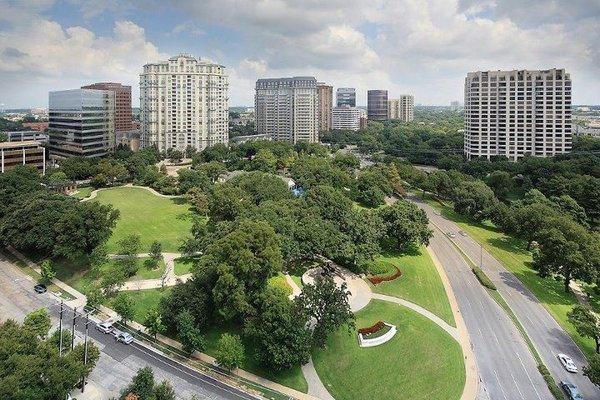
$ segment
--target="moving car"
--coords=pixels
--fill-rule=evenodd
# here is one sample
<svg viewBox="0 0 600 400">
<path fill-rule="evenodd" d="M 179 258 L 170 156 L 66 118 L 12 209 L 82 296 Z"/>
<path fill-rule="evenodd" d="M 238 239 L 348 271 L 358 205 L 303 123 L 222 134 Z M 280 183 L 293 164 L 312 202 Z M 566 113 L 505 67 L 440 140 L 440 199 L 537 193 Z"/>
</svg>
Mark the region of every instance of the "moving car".
<svg viewBox="0 0 600 400">
<path fill-rule="evenodd" d="M 47 287 L 46 286 L 42 284 L 39 284 L 34 286 L 34 291 L 39 294 L 42 294 L 46 292 L 47 291 Z"/>
<path fill-rule="evenodd" d="M 568 355 L 561 353 L 557 355 L 557 357 L 565 369 L 569 372 L 575 373 L 579 372 L 577 367 L 573 361 Z"/>
<path fill-rule="evenodd" d="M 134 339 L 132 335 L 126 332 L 121 332 L 116 338 L 117 341 L 125 344 L 129 344 L 133 342 Z"/>
<path fill-rule="evenodd" d="M 456 234 L 452 232 L 449 232 L 448 231 L 447 236 L 451 238 L 455 238 L 456 236 Z"/>
<path fill-rule="evenodd" d="M 96 324 L 96 329 L 103 333 L 107 334 L 113 331 L 114 330 L 113 323 L 112 321 L 107 321 L 103 322 L 100 322 Z"/>
<path fill-rule="evenodd" d="M 572 400 L 584 400 L 578 390 L 578 387 L 568 381 L 561 381 L 560 385 L 567 394 L 569 399 Z"/>
<path fill-rule="evenodd" d="M 459 234 L 463 236 L 467 236 L 467 233 L 464 231 L 460 230 L 459 233 Z"/>
</svg>

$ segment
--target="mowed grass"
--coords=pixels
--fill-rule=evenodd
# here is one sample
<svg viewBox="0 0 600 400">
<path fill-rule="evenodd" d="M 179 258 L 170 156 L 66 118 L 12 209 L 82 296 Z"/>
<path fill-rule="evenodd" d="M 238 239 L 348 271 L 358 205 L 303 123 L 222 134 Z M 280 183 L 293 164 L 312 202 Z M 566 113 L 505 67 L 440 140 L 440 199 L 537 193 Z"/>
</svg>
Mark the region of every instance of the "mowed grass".
<svg viewBox="0 0 600 400">
<path fill-rule="evenodd" d="M 144 189 L 127 187 L 120 187 L 100 190 L 95 200 L 105 204 L 110 204 L 120 211 L 120 217 L 107 244 L 109 252 L 114 253 L 118 251 L 118 241 L 131 234 L 136 234 L 140 235 L 142 246 L 140 252 L 148 252 L 151 245 L 154 241 L 161 242 L 163 252 L 176 252 L 181 241 L 190 231 L 192 224 L 190 206 L 181 198 L 170 199 L 157 196 Z"/>
<path fill-rule="evenodd" d="M 561 326 L 572 338 L 584 353 L 588 356 L 595 354 L 595 345 L 592 339 L 584 338 L 578 334 L 573 325 L 568 321 L 567 314 L 578 303 L 576 297 L 571 293 L 565 293 L 562 281 L 552 277 L 542 278 L 531 268 L 532 260 L 531 252 L 526 250 L 526 244 L 522 241 L 504 234 L 489 221 L 479 223 L 471 221 L 455 212 L 450 206 L 442 204 L 434 199 L 430 198 L 425 200 L 433 207 L 440 211 L 443 216 L 455 222 L 476 241 L 482 244 L 487 251 L 503 264 L 505 268 L 514 274 L 539 300 Z"/>
<path fill-rule="evenodd" d="M 94 189 L 91 187 L 80 187 L 82 188 L 78 188 L 76 193 L 72 194 L 72 196 L 77 198 L 79 199 L 83 199 L 89 197 Z"/>
<path fill-rule="evenodd" d="M 369 284 L 374 292 L 401 298 L 415 303 L 432 312 L 454 327 L 455 325 L 453 314 L 442 282 L 437 270 L 425 248 L 421 246 L 413 255 L 383 255 L 376 258 L 373 266 L 378 275 L 390 275 L 396 272 L 394 266 L 400 269 L 402 276 L 394 280 L 376 285 Z"/>
<path fill-rule="evenodd" d="M 293 289 L 292 288 L 288 283 L 284 275 L 280 272 L 275 276 L 269 279 L 269 285 L 277 287 L 281 289 L 285 294 L 287 296 L 291 295 L 293 293 Z"/>
<path fill-rule="evenodd" d="M 191 270 L 194 264 L 195 258 L 191 257 L 181 257 L 174 259 L 174 270 L 175 274 L 179 276 L 191 273 Z"/>
<path fill-rule="evenodd" d="M 452 400 L 460 398 L 465 382 L 465 371 L 461 348 L 453 338 L 431 321 L 407 308 L 395 304 L 373 299 L 368 306 L 356 313 L 356 324 L 357 328 L 370 326 L 380 320 L 396 325 L 398 330 L 393 339 L 382 345 L 370 348 L 359 348 L 356 330 L 349 334 L 346 328 L 342 328 L 328 339 L 326 348 L 313 351 L 313 360 L 317 371 L 325 386 L 336 400 L 386 400 L 391 399 L 414 400 Z"/>
<path fill-rule="evenodd" d="M 134 315 L 133 320 L 138 323 L 143 324 L 148 313 L 152 310 L 157 308 L 161 298 L 168 295 L 171 289 L 169 288 L 165 288 L 163 289 L 150 289 L 135 291 L 125 291 L 122 293 L 127 293 L 132 298 L 133 302 Z M 112 308 L 114 299 L 115 298 L 107 299 L 107 306 Z"/>
</svg>

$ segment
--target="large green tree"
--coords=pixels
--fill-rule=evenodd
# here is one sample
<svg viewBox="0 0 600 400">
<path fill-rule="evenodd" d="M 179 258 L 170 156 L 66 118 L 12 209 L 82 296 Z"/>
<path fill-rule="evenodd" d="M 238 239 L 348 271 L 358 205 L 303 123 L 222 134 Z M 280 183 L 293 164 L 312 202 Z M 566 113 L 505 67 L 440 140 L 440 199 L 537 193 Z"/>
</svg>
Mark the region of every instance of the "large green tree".
<svg viewBox="0 0 600 400">
<path fill-rule="evenodd" d="M 391 206 L 383 208 L 378 211 L 379 216 L 383 222 L 385 232 L 385 236 L 398 250 L 403 251 L 412 247 L 423 244 L 427 245 L 433 233 L 428 226 L 428 219 L 424 211 L 420 209 L 413 204 L 403 200 L 400 200 Z"/>
<path fill-rule="evenodd" d="M 455 190 L 453 196 L 455 211 L 477 221 L 480 221 L 489 217 L 497 201 L 493 191 L 482 181 L 464 181 Z"/>
<path fill-rule="evenodd" d="M 577 305 L 567 314 L 569 322 L 574 326 L 577 331 L 582 337 L 586 337 L 594 340 L 596 347 L 596 353 L 600 355 L 600 321 L 594 312 L 585 306 Z"/>
</svg>

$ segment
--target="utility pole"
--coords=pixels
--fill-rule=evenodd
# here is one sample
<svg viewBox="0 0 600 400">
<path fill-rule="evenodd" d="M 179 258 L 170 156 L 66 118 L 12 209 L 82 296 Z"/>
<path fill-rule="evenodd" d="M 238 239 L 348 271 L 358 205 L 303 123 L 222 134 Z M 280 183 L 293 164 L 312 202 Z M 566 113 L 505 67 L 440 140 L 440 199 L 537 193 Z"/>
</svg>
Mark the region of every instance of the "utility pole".
<svg viewBox="0 0 600 400">
<path fill-rule="evenodd" d="M 89 314 L 91 311 L 86 314 L 85 330 L 84 343 L 84 368 L 87 363 L 88 349 L 88 327 L 90 322 L 89 319 Z M 82 385 L 81 392 L 84 393 L 84 389 L 86 384 L 86 378 L 85 373 L 82 378 Z"/>
<path fill-rule="evenodd" d="M 62 327 L 63 311 L 63 302 L 61 299 L 60 305 L 59 324 L 59 356 L 62 356 L 63 342 L 63 331 Z"/>
<path fill-rule="evenodd" d="M 75 332 L 76 321 L 76 317 L 77 315 L 76 312 L 77 308 L 76 306 L 73 310 L 72 329 L 72 333 L 71 350 L 75 349 L 74 348 Z"/>
</svg>

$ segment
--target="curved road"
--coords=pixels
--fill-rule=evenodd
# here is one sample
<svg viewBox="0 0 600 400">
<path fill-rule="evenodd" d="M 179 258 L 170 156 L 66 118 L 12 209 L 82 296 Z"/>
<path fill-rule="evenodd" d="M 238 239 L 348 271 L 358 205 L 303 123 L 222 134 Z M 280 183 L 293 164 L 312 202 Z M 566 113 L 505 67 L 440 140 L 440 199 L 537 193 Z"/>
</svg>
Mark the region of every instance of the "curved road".
<svg viewBox="0 0 600 400">
<path fill-rule="evenodd" d="M 531 292 L 511 273 L 506 270 L 501 263 L 485 250 L 472 238 L 458 234 L 460 228 L 453 222 L 438 214 L 432 207 L 421 201 L 416 197 L 410 198 L 421 208 L 425 210 L 430 220 L 444 232 L 436 232 L 448 241 L 452 240 L 474 263 L 479 264 L 480 256 L 483 261 L 483 268 L 485 272 L 495 284 L 499 292 L 513 311 L 523 326 L 544 362 L 558 383 L 562 380 L 568 380 L 576 384 L 585 399 L 600 399 L 600 388 L 596 387 L 589 379 L 582 374 L 581 367 L 586 364 L 586 359 L 575 343 Z M 559 353 L 569 354 L 580 368 L 580 372 L 576 374 L 568 373 L 559 362 L 555 356 Z M 456 237 L 451 239 L 446 236 L 447 231 L 456 233 Z M 529 373 L 539 375 L 536 369 Z"/>
<path fill-rule="evenodd" d="M 119 395 L 119 391 L 127 384 L 138 369 L 147 365 L 153 368 L 157 382 L 165 379 L 171 382 L 179 399 L 188 399 L 194 394 L 200 399 L 223 400 L 254 400 L 258 398 L 182 365 L 137 343 L 126 345 L 116 343 L 112 335 L 106 335 L 99 332 L 90 324 L 89 335 L 101 351 L 99 360 L 89 379 L 100 391 L 101 399 Z M 51 315 L 54 323 L 53 331 L 56 327 L 60 307 L 57 299 L 49 293 L 38 295 L 34 293 L 32 280 L 0 254 L 0 320 L 12 318 L 21 322 L 26 314 L 36 309 L 46 307 Z M 63 320 L 63 329 L 71 329 L 72 310 L 66 308 Z M 80 339 L 83 328 L 83 321 L 79 318 L 76 327 Z M 93 390 L 85 388 L 87 393 Z"/>
</svg>

